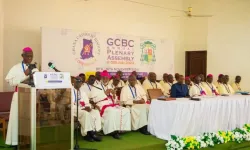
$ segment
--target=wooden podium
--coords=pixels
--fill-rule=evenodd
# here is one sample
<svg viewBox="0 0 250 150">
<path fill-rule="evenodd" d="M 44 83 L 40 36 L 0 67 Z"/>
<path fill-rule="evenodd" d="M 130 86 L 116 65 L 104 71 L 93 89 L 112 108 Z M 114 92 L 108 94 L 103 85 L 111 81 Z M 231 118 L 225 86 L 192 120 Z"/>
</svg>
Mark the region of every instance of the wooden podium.
<svg viewBox="0 0 250 150">
<path fill-rule="evenodd" d="M 19 150 L 68 150 L 73 149 L 73 113 L 71 109 L 71 88 L 70 73 L 58 73 L 38 72 L 34 74 L 34 79 L 35 87 L 31 87 L 27 85 L 19 85 L 18 89 L 18 146 Z"/>
</svg>

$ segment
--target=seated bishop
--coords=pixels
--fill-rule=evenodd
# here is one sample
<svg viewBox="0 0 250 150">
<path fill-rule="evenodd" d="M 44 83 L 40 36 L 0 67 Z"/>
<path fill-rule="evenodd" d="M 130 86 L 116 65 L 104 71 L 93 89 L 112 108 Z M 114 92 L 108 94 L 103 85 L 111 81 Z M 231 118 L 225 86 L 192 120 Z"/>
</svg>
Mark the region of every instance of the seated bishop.
<svg viewBox="0 0 250 150">
<path fill-rule="evenodd" d="M 124 87 L 125 85 L 124 81 L 122 80 L 123 74 L 123 72 L 122 71 L 118 71 L 116 74 L 116 77 L 120 79 L 119 80 L 118 86 L 120 87 Z M 112 78 L 109 82 L 109 85 L 112 85 L 113 81 L 113 80 Z"/>
<path fill-rule="evenodd" d="M 108 86 L 104 87 L 104 85 L 102 84 L 98 86 L 93 86 L 91 90 L 91 98 L 93 101 L 94 105 L 100 112 L 102 119 L 103 127 L 103 131 L 105 135 L 109 134 L 113 136 L 113 138 L 118 139 L 120 139 L 119 131 L 131 131 L 131 121 L 130 110 L 127 108 L 122 107 L 115 103 L 115 94 L 113 89 L 112 91 L 112 87 Z M 103 83 L 107 83 L 108 79 L 109 81 L 110 76 L 107 71 L 103 71 L 101 74 L 102 78 L 101 82 Z M 91 85 L 95 83 L 90 83 Z"/>
<path fill-rule="evenodd" d="M 194 85 L 192 86 L 191 87 L 189 91 L 189 95 L 192 97 L 199 96 L 206 96 L 206 92 L 204 88 L 201 84 L 201 77 L 198 75 L 197 75 L 194 80 Z"/>
<path fill-rule="evenodd" d="M 76 77 L 76 82 L 75 82 L 71 92 L 73 104 L 74 104 L 72 108 L 74 113 L 73 113 L 76 118 L 77 114 L 77 101 L 78 103 L 78 120 L 81 125 L 81 133 L 85 140 L 92 142 L 95 141 L 101 141 L 101 138 L 95 133 L 101 130 L 101 119 L 99 111 L 94 109 L 91 109 L 91 104 L 90 104 L 88 96 L 86 94 L 83 89 L 80 88 L 80 87 L 82 83 L 77 81 L 81 80 L 81 78 L 80 77 Z"/>
<path fill-rule="evenodd" d="M 146 94 L 142 87 L 140 85 L 136 84 L 136 78 L 134 75 L 130 75 L 128 79 L 129 84 L 123 87 L 121 94 L 121 103 L 122 103 L 130 108 L 131 113 L 132 125 L 132 130 L 137 131 L 135 130 L 139 130 L 142 134 L 148 135 L 151 134 L 147 131 L 148 115 L 149 110 L 149 106 L 150 105 L 146 104 L 147 99 Z"/>
<path fill-rule="evenodd" d="M 222 77 L 222 82 L 223 83 L 219 84 L 218 90 L 221 95 L 225 94 L 226 95 L 230 95 L 235 93 L 235 92 L 231 86 L 232 85 L 228 84 L 229 80 L 229 76 L 227 75 L 223 76 Z"/>
<path fill-rule="evenodd" d="M 219 95 L 219 93 L 216 87 L 213 83 L 213 76 L 214 75 L 211 74 L 207 75 L 206 83 L 205 81 L 203 85 L 203 86 L 205 89 L 207 95 L 210 96 L 214 96 Z"/>
<path fill-rule="evenodd" d="M 185 83 L 188 87 L 188 91 L 190 89 L 192 85 L 192 81 L 191 81 L 190 77 L 186 76 L 188 77 L 185 77 Z"/>
</svg>

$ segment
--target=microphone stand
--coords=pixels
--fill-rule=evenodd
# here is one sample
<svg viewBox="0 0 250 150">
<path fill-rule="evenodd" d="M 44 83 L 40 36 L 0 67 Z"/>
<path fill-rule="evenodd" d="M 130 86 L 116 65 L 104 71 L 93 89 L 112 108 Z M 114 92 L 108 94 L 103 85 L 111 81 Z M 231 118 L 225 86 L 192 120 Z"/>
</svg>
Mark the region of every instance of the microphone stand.
<svg viewBox="0 0 250 150">
<path fill-rule="evenodd" d="M 80 126 L 79 119 L 78 121 L 79 117 L 79 113 L 78 110 L 79 104 L 78 99 L 79 91 L 79 87 L 77 90 L 77 97 L 76 95 L 77 99 L 77 105 L 76 103 L 77 107 L 76 106 L 77 110 L 76 115 L 77 121 L 76 132 L 76 136 L 74 150 L 79 150 L 80 148 L 79 149 L 78 138 L 78 134 Z"/>
<path fill-rule="evenodd" d="M 76 95 L 77 99 L 77 105 L 76 103 L 77 107 L 76 115 L 77 121 L 76 132 L 75 137 L 76 135 L 75 139 L 75 143 L 74 150 L 94 150 L 96 149 L 92 149 L 80 148 L 80 147 L 78 143 L 78 133 L 80 128 L 79 115 L 78 107 L 79 105 L 78 99 L 79 91 L 79 87 L 77 90 L 77 97 Z"/>
<path fill-rule="evenodd" d="M 29 74 L 29 81 L 28 85 L 32 86 L 30 87 L 35 87 L 33 79 L 31 78 L 32 74 L 32 70 L 34 70 L 29 68 L 30 69 Z"/>
</svg>

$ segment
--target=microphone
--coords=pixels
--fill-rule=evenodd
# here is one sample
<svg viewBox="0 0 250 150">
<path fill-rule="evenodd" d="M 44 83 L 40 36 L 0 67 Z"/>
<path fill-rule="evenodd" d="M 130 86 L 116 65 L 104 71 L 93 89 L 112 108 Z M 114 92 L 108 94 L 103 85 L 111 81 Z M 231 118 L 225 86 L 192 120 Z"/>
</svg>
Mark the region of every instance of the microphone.
<svg viewBox="0 0 250 150">
<path fill-rule="evenodd" d="M 48 65 L 50 68 L 57 72 L 62 72 L 58 70 L 52 62 L 49 62 Z"/>
</svg>

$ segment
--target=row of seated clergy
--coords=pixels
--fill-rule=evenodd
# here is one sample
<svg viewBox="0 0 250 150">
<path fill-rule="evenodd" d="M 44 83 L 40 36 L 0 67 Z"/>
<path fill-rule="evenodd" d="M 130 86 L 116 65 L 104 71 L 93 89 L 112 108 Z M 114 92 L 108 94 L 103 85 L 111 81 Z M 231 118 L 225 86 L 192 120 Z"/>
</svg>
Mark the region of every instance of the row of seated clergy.
<svg viewBox="0 0 250 150">
<path fill-rule="evenodd" d="M 205 82 L 201 82 L 201 80 L 200 76 L 196 76 L 194 80 L 194 85 L 192 85 L 189 91 L 189 95 L 192 97 L 195 96 L 199 96 L 204 95 L 211 96 L 227 94 L 234 94 L 235 92 L 231 86 L 228 83 L 229 78 L 226 75 L 224 79 L 223 78 L 223 83 L 220 83 L 216 89 L 216 86 L 211 82 L 213 81 L 213 77 L 212 75 L 208 75 L 207 77 L 207 81 Z"/>
<path fill-rule="evenodd" d="M 118 134 L 118 131 L 123 131 L 140 130 L 144 134 L 148 134 L 147 129 L 147 124 L 148 106 L 146 103 L 147 99 L 146 94 L 142 88 L 142 87 L 136 84 L 136 78 L 130 79 L 134 84 L 134 86 L 130 85 L 125 85 L 122 89 L 121 96 L 121 100 L 118 102 L 114 92 L 112 86 L 103 84 L 103 80 L 99 85 L 95 84 L 95 77 L 90 75 L 88 83 L 84 83 L 80 89 L 86 93 L 93 103 L 95 107 L 99 110 L 102 119 L 102 127 L 104 134 L 114 133 Z M 117 103 L 121 101 L 127 107 L 122 107 Z"/>
</svg>

